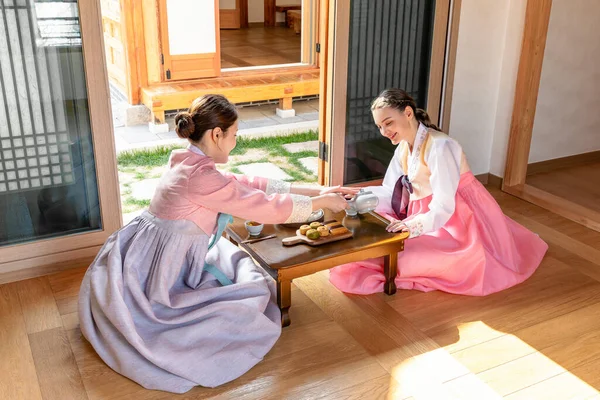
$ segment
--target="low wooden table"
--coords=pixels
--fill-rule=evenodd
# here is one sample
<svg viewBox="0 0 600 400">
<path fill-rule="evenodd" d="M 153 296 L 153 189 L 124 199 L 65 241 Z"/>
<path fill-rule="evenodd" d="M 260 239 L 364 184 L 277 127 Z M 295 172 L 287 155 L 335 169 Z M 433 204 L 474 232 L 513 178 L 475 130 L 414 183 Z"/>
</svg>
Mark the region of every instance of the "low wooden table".
<svg viewBox="0 0 600 400">
<path fill-rule="evenodd" d="M 325 210 L 325 221 L 335 219 L 340 222 L 355 234 L 351 238 L 314 247 L 304 244 L 287 247 L 282 244 L 281 239 L 296 235 L 296 229 L 280 225 L 265 225 L 261 236 L 276 234 L 276 238 L 248 244 L 238 244 L 249 238 L 242 219 L 234 218 L 234 223 L 228 226 L 225 232 L 227 237 L 246 251 L 256 260 L 263 269 L 277 281 L 277 299 L 282 315 L 282 326 L 290 326 L 289 310 L 291 303 L 291 283 L 294 278 L 305 276 L 343 264 L 384 256 L 384 272 L 386 279 L 384 290 L 386 294 L 391 295 L 397 291 L 394 280 L 397 274 L 397 253 L 404 250 L 404 240 L 410 235 L 406 233 L 388 233 L 385 229 L 387 224 L 373 214 L 364 214 L 357 217 L 347 217 L 345 212 L 334 214 Z"/>
</svg>

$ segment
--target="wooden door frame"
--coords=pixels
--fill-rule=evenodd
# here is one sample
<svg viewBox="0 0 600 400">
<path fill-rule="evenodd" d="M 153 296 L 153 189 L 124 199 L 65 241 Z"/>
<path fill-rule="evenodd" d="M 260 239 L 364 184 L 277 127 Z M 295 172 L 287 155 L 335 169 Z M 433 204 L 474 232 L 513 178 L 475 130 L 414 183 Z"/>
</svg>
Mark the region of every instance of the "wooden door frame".
<svg viewBox="0 0 600 400">
<path fill-rule="evenodd" d="M 89 264 L 95 256 L 101 246 L 111 234 L 121 226 L 121 208 L 112 121 L 110 110 L 110 98 L 104 46 L 102 20 L 99 0 L 79 0 L 79 15 L 83 45 L 83 51 L 92 137 L 102 224 L 101 229 L 86 233 L 67 235 L 52 239 L 44 239 L 0 248 L 0 284 L 12 281 L 30 278 L 66 269 Z"/>
<path fill-rule="evenodd" d="M 235 8 L 231 9 L 219 9 L 220 29 L 239 29 L 248 27 L 248 0 L 235 0 Z M 223 23 L 227 21 L 227 17 L 233 17 L 233 24 L 232 26 Z"/>
<path fill-rule="evenodd" d="M 215 40 L 215 53 L 199 53 L 179 55 L 172 56 L 170 53 L 168 19 L 167 0 L 157 0 L 159 13 L 158 17 L 160 44 L 160 49 L 162 57 L 162 67 L 161 82 L 174 82 L 188 80 L 217 77 L 221 75 L 221 54 L 220 31 L 220 21 L 219 0 L 214 0 Z M 212 68 L 214 75 L 206 76 L 196 76 L 192 72 L 192 76 L 183 72 L 178 72 L 180 77 L 167 78 L 167 74 L 174 61 L 184 62 L 190 60 L 203 60 L 206 59 L 213 59 Z"/>
<path fill-rule="evenodd" d="M 502 190 L 517 197 L 563 216 L 596 231 L 600 231 L 600 213 L 530 185 L 526 183 L 527 171 L 540 82 L 552 3 L 552 0 L 529 0 L 527 3 L 521 52 L 517 77 L 514 103 L 510 131 L 505 170 L 502 186 Z"/>
<path fill-rule="evenodd" d="M 326 144 L 327 162 L 319 158 L 319 183 L 326 185 L 343 185 L 344 173 L 343 169 L 345 149 L 347 80 L 350 10 L 347 4 L 334 0 L 327 0 L 328 8 L 321 7 L 321 13 L 326 12 L 329 21 L 321 35 L 321 50 L 326 56 L 321 59 L 321 91 L 319 133 L 319 141 Z M 445 105 L 444 114 L 449 116 L 456 52 L 458 29 L 458 15 L 460 14 L 461 0 L 437 0 L 434 22 L 434 32 L 431 55 L 427 110 L 435 124 L 440 122 L 442 97 Z M 365 186 L 381 183 L 380 179 L 374 181 L 362 182 L 355 186 Z M 449 16 L 452 15 L 455 22 L 448 32 Z M 445 67 L 448 73 L 444 82 L 444 71 Z M 438 63 L 440 56 L 444 59 L 444 63 Z"/>
<path fill-rule="evenodd" d="M 334 21 L 334 13 L 330 13 L 330 1 L 336 0 L 320 0 L 319 21 L 319 40 L 321 48 L 317 59 L 320 72 L 319 107 L 319 118 L 318 139 L 320 147 L 327 142 L 328 130 L 328 121 L 331 121 L 331 108 L 328 100 L 332 94 L 332 85 L 329 84 L 333 76 L 333 63 L 329 62 L 333 57 L 333 31 L 330 27 L 335 26 Z M 318 183 L 325 186 L 329 181 L 329 163 L 319 157 L 318 162 Z"/>
</svg>

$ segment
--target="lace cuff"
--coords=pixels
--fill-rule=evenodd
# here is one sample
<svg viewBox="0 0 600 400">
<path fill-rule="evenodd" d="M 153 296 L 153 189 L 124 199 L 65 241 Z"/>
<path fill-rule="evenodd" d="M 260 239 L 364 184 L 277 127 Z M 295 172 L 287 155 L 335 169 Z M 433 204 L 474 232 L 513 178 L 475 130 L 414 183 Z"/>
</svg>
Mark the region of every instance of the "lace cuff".
<svg viewBox="0 0 600 400">
<path fill-rule="evenodd" d="M 296 223 L 303 222 L 307 221 L 312 212 L 312 201 L 310 197 L 306 196 L 291 194 L 291 196 L 293 203 L 293 207 L 292 212 L 288 219 L 284 223 Z"/>
<path fill-rule="evenodd" d="M 266 188 L 265 192 L 268 196 L 275 193 L 280 194 L 285 194 L 290 193 L 291 189 L 291 183 L 279 180 L 273 179 L 268 179 Z"/>
<path fill-rule="evenodd" d="M 414 220 L 406 221 L 405 224 L 409 230 L 410 234 L 409 238 L 412 238 L 417 237 L 423 234 L 424 232 L 424 226 L 422 222 L 417 219 L 412 219 Z"/>
</svg>

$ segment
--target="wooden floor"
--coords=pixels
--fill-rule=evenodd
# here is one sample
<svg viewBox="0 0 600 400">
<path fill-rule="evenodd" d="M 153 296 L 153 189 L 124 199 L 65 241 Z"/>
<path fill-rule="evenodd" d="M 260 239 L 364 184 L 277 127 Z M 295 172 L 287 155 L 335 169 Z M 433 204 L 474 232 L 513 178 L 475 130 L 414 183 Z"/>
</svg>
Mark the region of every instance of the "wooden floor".
<svg viewBox="0 0 600 400">
<path fill-rule="evenodd" d="M 280 339 L 264 360 L 236 381 L 215 389 L 195 388 L 184 396 L 146 390 L 109 369 L 80 334 L 76 309 L 78 289 L 85 270 L 74 270 L 51 276 L 0 286 L 0 399 L 155 399 L 178 398 L 310 399 L 451 398 L 485 400 L 505 397 L 509 399 L 600 399 L 600 234 L 495 189 L 490 189 L 508 216 L 537 233 L 549 243 L 550 249 L 539 270 L 526 282 L 506 291 L 483 298 L 451 295 L 440 292 L 401 291 L 395 295 L 347 296 L 332 288 L 326 272 L 299 279 L 293 289 L 292 325 L 284 330 Z"/>
<path fill-rule="evenodd" d="M 565 168 L 548 172 L 539 173 L 527 176 L 526 180 L 527 184 L 543 190 L 557 196 L 567 199 L 592 210 L 600 212 L 600 162 L 585 165 Z"/>
<path fill-rule="evenodd" d="M 233 68 L 296 63 L 301 63 L 301 35 L 295 34 L 293 29 L 281 26 L 272 27 L 256 26 L 251 25 L 250 28 L 235 30 L 221 30 L 221 58 L 222 68 Z"/>
</svg>

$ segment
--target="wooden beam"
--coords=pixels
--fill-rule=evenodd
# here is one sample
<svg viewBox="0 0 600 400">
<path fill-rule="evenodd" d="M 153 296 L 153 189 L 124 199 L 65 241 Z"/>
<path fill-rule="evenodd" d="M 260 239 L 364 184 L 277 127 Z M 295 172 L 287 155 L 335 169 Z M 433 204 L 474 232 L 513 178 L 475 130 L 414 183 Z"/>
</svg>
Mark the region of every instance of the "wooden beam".
<svg viewBox="0 0 600 400">
<path fill-rule="evenodd" d="M 136 16 L 134 12 L 135 2 L 131 0 L 120 0 L 121 30 L 121 40 L 123 44 L 123 55 L 125 59 L 126 93 L 129 104 L 139 104 L 139 81 L 136 51 L 136 30 L 134 27 L 134 20 Z"/>
<path fill-rule="evenodd" d="M 443 79 L 445 62 L 446 43 L 448 28 L 448 22 L 450 10 L 450 0 L 439 0 L 435 2 L 434 24 L 433 35 L 431 50 L 430 67 L 426 109 L 431 119 L 435 124 L 439 124 L 441 99 L 442 95 Z"/>
<path fill-rule="evenodd" d="M 454 0 L 451 11 L 451 19 L 450 32 L 449 47 L 446 54 L 447 62 L 446 81 L 444 85 L 442 123 L 440 127 L 444 132 L 448 133 L 449 131 L 452 101 L 456 59 L 458 40 L 458 35 L 460 19 L 460 13 L 462 2 L 462 0 Z"/>
<path fill-rule="evenodd" d="M 527 170 L 527 175 L 534 175 L 540 173 L 545 173 L 562 169 L 576 167 L 600 162 L 600 151 L 595 151 L 586 153 L 569 156 L 543 161 L 529 164 Z"/>
<path fill-rule="evenodd" d="M 503 188 L 524 185 L 526 177 L 532 134 L 546 41 L 549 21 L 552 4 L 552 0 L 529 0 L 527 4 L 524 27 L 523 41 L 516 85 L 515 97 L 510 132 Z"/>
<path fill-rule="evenodd" d="M 297 72 L 280 72 L 277 77 L 268 76 L 261 72 L 237 77 L 228 77 L 194 80 L 186 83 L 158 84 L 142 88 L 141 93 L 142 101 L 155 115 L 160 121 L 161 111 L 174 110 L 188 107 L 194 99 L 204 94 L 211 93 L 222 94 L 235 103 L 254 101 L 289 98 L 319 94 L 319 82 L 318 69 L 312 67 L 305 67 Z"/>
<path fill-rule="evenodd" d="M 276 9 L 275 11 L 276 4 L 276 0 L 265 0 L 264 3 L 264 26 L 268 27 L 272 27 L 275 26 L 276 20 Z"/>
<path fill-rule="evenodd" d="M 516 186 L 509 186 L 503 185 L 503 191 L 530 202 L 545 209 L 585 226 L 593 230 L 600 232 L 600 213 L 583 206 L 530 185 Z"/>
<path fill-rule="evenodd" d="M 145 34 L 143 4 L 141 1 L 133 1 L 133 26 L 136 27 L 134 35 L 136 65 L 136 69 L 138 78 L 137 86 L 135 90 L 137 94 L 137 100 L 133 105 L 141 104 L 141 88 L 148 85 L 148 70 L 146 54 Z"/>
<path fill-rule="evenodd" d="M 248 6 L 248 0 L 236 0 L 239 1 L 240 15 L 240 27 L 243 28 L 247 28 L 249 27 Z"/>
<path fill-rule="evenodd" d="M 144 49 L 146 70 L 146 74 L 143 80 L 147 84 L 141 86 L 144 87 L 148 84 L 158 83 L 162 81 L 163 71 L 163 67 L 161 63 L 161 39 L 159 21 L 159 5 L 157 0 L 142 0 L 143 21 Z"/>
<path fill-rule="evenodd" d="M 320 142 L 326 143 L 327 141 L 327 111 L 330 107 L 328 100 L 328 86 L 330 81 L 328 61 L 329 35 L 329 0 L 320 0 L 319 21 L 319 27 L 318 32 L 321 51 L 317 56 L 317 60 L 320 71 L 319 100 L 319 126 L 318 133 Z M 318 159 L 318 183 L 321 185 L 327 185 L 328 173 L 326 170 L 327 164 L 324 160 Z"/>
<path fill-rule="evenodd" d="M 330 18 L 328 57 L 328 108 L 326 117 L 327 139 L 329 146 L 328 174 L 326 179 L 328 185 L 344 185 L 344 173 L 346 137 L 347 87 L 350 23 L 350 7 L 345 3 L 331 1 Z"/>
<path fill-rule="evenodd" d="M 292 109 L 292 107 L 293 99 L 290 97 L 287 97 L 279 99 L 279 109 L 284 110 L 288 110 Z"/>
</svg>

